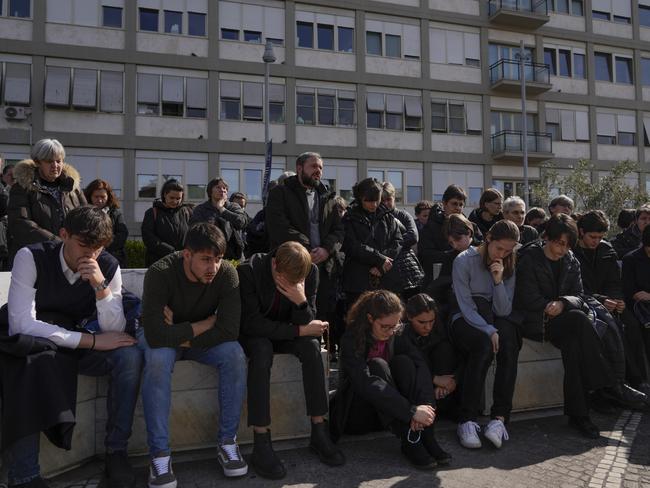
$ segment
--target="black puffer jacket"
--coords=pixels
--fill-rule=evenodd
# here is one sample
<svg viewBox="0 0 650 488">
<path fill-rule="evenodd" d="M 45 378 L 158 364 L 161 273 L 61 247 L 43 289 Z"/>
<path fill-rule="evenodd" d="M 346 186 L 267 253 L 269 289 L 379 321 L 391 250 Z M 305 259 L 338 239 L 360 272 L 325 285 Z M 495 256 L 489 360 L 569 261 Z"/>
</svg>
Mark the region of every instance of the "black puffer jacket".
<svg viewBox="0 0 650 488">
<path fill-rule="evenodd" d="M 544 310 L 549 301 L 562 300 L 565 305 L 565 311 L 576 308 L 582 309 L 583 301 L 581 297 L 583 290 L 580 271 L 580 263 L 570 250 L 562 259 L 562 269 L 557 283 L 550 264 L 544 253 L 542 242 L 536 242 L 522 249 L 518 254 L 516 281 L 512 319 L 519 323 L 524 337 L 538 341 L 543 340 L 543 328 Z"/>
<path fill-rule="evenodd" d="M 606 298 L 619 299 L 623 299 L 623 292 L 620 271 L 617 260 L 617 255 L 611 244 L 606 241 L 601 241 L 595 250 L 595 254 L 590 253 L 578 245 L 574 250 L 575 256 L 580 263 L 581 269 L 581 278 L 585 294 L 592 296 L 602 303 Z"/>
<path fill-rule="evenodd" d="M 492 220 L 487 221 L 482 218 L 483 209 L 479 208 L 475 208 L 468 217 L 470 221 L 477 225 L 482 234 L 486 235 L 490 228 L 497 222 L 503 219 L 503 214 L 501 213 L 491 219 Z"/>
<path fill-rule="evenodd" d="M 112 221 L 113 233 L 113 240 L 106 250 L 118 260 L 121 268 L 126 268 L 127 264 L 127 260 L 125 246 L 129 233 L 121 209 L 114 207 L 108 210 L 108 214 Z"/>
<path fill-rule="evenodd" d="M 634 224 L 617 235 L 612 239 L 612 245 L 617 254 L 619 260 L 622 260 L 625 255 L 640 247 L 641 243 L 641 233 L 637 225 Z"/>
<path fill-rule="evenodd" d="M 381 269 L 387 257 L 395 259 L 401 250 L 403 240 L 397 221 L 386 207 L 382 205 L 373 213 L 366 212 L 358 202 L 354 201 L 350 206 L 343 220 L 345 228 L 345 238 L 343 242 L 343 251 L 345 255 L 343 274 L 343 290 L 352 293 L 361 293 L 370 289 L 370 269 L 374 267 Z M 385 286 L 385 281 L 382 277 L 382 286 Z"/>
<path fill-rule="evenodd" d="M 446 218 L 441 205 L 434 205 L 430 212 L 428 221 L 420 233 L 418 245 L 418 257 L 425 274 L 424 284 L 428 284 L 431 280 L 433 275 L 433 264 L 448 262 L 454 258 L 456 253 L 450 246 L 446 237 L 443 232 L 443 225 Z M 483 236 L 477 225 L 473 222 L 474 232 L 474 239 L 472 245 L 478 245 L 483 240 Z"/>
<path fill-rule="evenodd" d="M 10 238 L 10 263 L 20 247 L 30 244 L 59 239 L 59 231 L 62 226 L 64 218 L 70 210 L 83 205 L 87 203 L 84 195 L 80 188 L 80 175 L 72 166 L 65 164 L 62 172 L 56 182 L 60 191 L 60 201 L 56 201 L 38 176 L 38 166 L 31 160 L 23 160 L 14 167 L 15 184 L 11 187 L 8 208 L 8 226 Z"/>
<path fill-rule="evenodd" d="M 183 249 L 188 226 L 192 213 L 192 206 L 188 204 L 183 204 L 175 208 L 167 208 L 160 199 L 156 199 L 153 203 L 152 207 L 145 212 L 144 218 L 141 226 L 142 238 L 146 248 L 145 263 L 147 267 L 170 253 Z"/>
<path fill-rule="evenodd" d="M 391 212 L 396 219 L 403 239 L 401 251 L 395 259 L 393 268 L 387 274 L 386 279 L 390 281 L 390 287 L 401 291 L 419 287 L 424 277 L 423 271 L 413 248 L 418 243 L 418 233 L 415 221 L 409 213 L 400 209 L 393 209 Z"/>
<path fill-rule="evenodd" d="M 248 223 L 248 219 L 246 213 L 238 204 L 230 202 L 226 202 L 222 213 L 209 200 L 195 207 L 189 223 L 190 225 L 197 222 L 208 222 L 217 226 L 224 234 L 227 244 L 227 248 L 224 258 L 238 260 L 242 258 L 244 249 L 243 231 Z"/>
</svg>

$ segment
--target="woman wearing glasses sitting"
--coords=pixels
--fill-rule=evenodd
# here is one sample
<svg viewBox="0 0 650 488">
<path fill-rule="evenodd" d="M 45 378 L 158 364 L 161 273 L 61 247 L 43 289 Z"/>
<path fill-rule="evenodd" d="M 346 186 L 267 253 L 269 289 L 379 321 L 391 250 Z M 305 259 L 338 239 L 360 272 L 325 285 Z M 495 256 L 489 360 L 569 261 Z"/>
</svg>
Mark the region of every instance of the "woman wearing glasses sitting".
<svg viewBox="0 0 650 488">
<path fill-rule="evenodd" d="M 511 315 L 515 286 L 515 255 L 513 251 L 519 240 L 519 230 L 511 220 L 501 220 L 491 227 L 484 242 L 478 247 L 471 247 L 457 256 L 453 263 L 452 280 L 457 306 L 452 306 L 450 336 L 465 362 L 464 371 L 460 379 L 461 391 L 458 429 L 457 433 L 462 446 L 468 448 L 481 448 L 481 441 L 478 435 L 480 428 L 476 421 L 479 413 L 483 388 L 488 369 L 495 355 L 497 364 L 490 421 L 485 430 L 485 437 L 499 449 L 508 436 L 505 426 L 509 418 L 517 371 L 517 363 L 520 346 L 516 325 L 506 318 Z"/>
<path fill-rule="evenodd" d="M 350 309 L 347 318 L 347 329 L 341 340 L 340 371 L 340 385 L 331 410 L 333 437 L 338 438 L 342 433 L 361 434 L 388 428 L 400 438 L 402 452 L 413 465 L 420 469 L 432 469 L 438 464 L 448 464 L 451 458 L 437 443 L 434 436 L 433 425 L 436 416 L 432 381 L 426 362 L 417 348 L 409 341 L 394 342 L 394 335 L 401 332 L 403 307 L 398 296 L 386 290 L 364 292 Z"/>
</svg>

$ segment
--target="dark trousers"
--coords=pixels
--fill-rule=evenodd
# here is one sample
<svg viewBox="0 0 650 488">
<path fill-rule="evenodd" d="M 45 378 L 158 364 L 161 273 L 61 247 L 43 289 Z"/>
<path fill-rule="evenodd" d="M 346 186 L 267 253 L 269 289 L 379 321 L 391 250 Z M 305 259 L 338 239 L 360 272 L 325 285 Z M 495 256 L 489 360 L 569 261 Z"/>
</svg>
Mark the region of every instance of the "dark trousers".
<svg viewBox="0 0 650 488">
<path fill-rule="evenodd" d="M 454 375 L 457 383 L 461 380 L 463 372 L 456 350 L 449 340 L 446 338 L 441 340 L 431 347 L 426 355 L 427 363 L 431 372 L 432 376 Z M 459 389 L 458 388 L 453 393 L 443 398 L 436 400 L 436 405 L 437 415 L 446 417 L 456 422 L 458 419 L 459 397 Z M 434 329 L 432 334 L 436 333 Z"/>
<path fill-rule="evenodd" d="M 412 359 L 405 355 L 396 355 L 388 362 L 380 358 L 373 358 L 368 361 L 369 370 L 371 375 L 379 377 L 398 390 L 413 405 L 418 403 L 416 398 L 420 398 L 416 377 L 416 366 Z M 386 414 L 381 405 L 375 405 L 362 398 L 358 394 L 354 394 L 349 411 L 344 431 L 349 434 L 361 434 L 391 428 L 397 435 L 406 425 Z"/>
<path fill-rule="evenodd" d="M 645 330 L 632 311 L 626 308 L 619 315 L 620 321 L 624 327 L 622 336 L 625 350 L 626 370 L 626 378 L 632 385 L 636 385 L 647 382 L 649 378 L 647 356 L 645 347 L 644 334 Z"/>
<path fill-rule="evenodd" d="M 453 342 L 464 357 L 465 365 L 462 378 L 460 378 L 460 401 L 459 422 L 476 421 L 480 410 L 481 398 L 488 369 L 494 356 L 491 340 L 486 333 L 470 325 L 461 317 L 452 323 L 451 331 Z M 503 417 L 508 421 L 512 406 L 512 401 L 517 373 L 517 364 L 520 346 L 517 328 L 514 324 L 504 319 L 498 318 L 493 321 L 499 335 L 499 350 L 496 356 L 497 365 L 493 391 L 493 404 L 491 410 L 491 417 Z"/>
<path fill-rule="evenodd" d="M 271 424 L 270 405 L 270 377 L 274 353 L 286 353 L 295 355 L 300 361 L 302 366 L 303 385 L 306 402 L 307 416 L 321 416 L 326 414 L 328 410 L 328 397 L 325 384 L 325 374 L 320 352 L 320 339 L 313 337 L 299 337 L 290 341 L 275 341 L 262 337 L 243 337 L 240 341 L 249 360 L 248 369 L 247 399 L 248 411 L 248 425 L 263 427 Z"/>
<path fill-rule="evenodd" d="M 552 344 L 561 350 L 564 369 L 564 411 L 567 416 L 588 416 L 588 392 L 613 385 L 615 378 L 614 373 L 603 353 L 602 344 L 592 325 L 591 320 L 582 312 L 578 310 L 570 310 L 559 315 L 546 324 L 546 335 Z"/>
</svg>

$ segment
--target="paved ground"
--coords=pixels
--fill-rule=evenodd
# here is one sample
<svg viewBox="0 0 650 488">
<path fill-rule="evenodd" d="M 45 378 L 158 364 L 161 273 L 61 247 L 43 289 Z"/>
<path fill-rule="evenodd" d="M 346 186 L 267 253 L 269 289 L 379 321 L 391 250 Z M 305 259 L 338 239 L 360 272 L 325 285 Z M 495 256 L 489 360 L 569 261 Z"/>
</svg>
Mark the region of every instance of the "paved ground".
<svg viewBox="0 0 650 488">
<path fill-rule="evenodd" d="M 584 439 L 567 428 L 565 418 L 555 411 L 549 416 L 532 418 L 528 415 L 516 415 L 509 427 L 511 440 L 500 450 L 488 447 L 486 440 L 483 449 L 471 452 L 458 445 L 453 424 L 442 422 L 438 434 L 439 442 L 454 455 L 453 465 L 445 470 L 422 472 L 411 468 L 401 456 L 397 439 L 387 435 L 360 438 L 346 437 L 341 445 L 348 459 L 346 466 L 339 468 L 328 468 L 320 464 L 306 447 L 307 440 L 284 443 L 280 455 L 288 467 L 289 475 L 282 481 L 271 481 L 259 478 L 252 474 L 237 480 L 225 480 L 213 452 L 204 451 L 174 456 L 175 468 L 179 481 L 179 488 L 208 488 L 222 486 L 243 487 L 342 488 L 352 487 L 375 488 L 393 487 L 406 488 L 426 487 L 473 488 L 506 487 L 527 488 L 577 488 L 650 488 L 650 413 L 645 414 L 622 411 L 612 417 L 594 415 L 594 420 L 603 430 L 601 438 L 595 441 Z M 93 463 L 52 480 L 55 488 L 101 488 L 101 463 Z M 146 459 L 138 461 L 139 487 L 146 486 Z M 250 446 L 243 446 L 244 455 L 250 454 Z"/>
</svg>

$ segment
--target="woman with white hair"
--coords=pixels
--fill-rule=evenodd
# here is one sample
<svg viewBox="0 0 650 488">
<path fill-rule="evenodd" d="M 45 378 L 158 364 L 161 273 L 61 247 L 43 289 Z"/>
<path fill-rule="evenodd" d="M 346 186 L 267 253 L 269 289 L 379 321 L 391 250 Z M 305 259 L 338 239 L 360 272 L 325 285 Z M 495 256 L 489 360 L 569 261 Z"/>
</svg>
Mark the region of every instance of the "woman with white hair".
<svg viewBox="0 0 650 488">
<path fill-rule="evenodd" d="M 522 245 L 535 241 L 539 238 L 538 232 L 534 227 L 524 224 L 524 220 L 526 215 L 526 206 L 524 200 L 517 196 L 511 196 L 504 201 L 502 209 L 504 219 L 509 220 L 516 224 L 519 229 L 520 236 L 519 243 Z"/>
<path fill-rule="evenodd" d="M 65 151 L 61 143 L 55 139 L 41 139 L 33 146 L 30 159 L 19 162 L 14 169 L 15 184 L 11 187 L 8 209 L 8 227 L 10 238 L 9 258 L 11 263 L 16 252 L 22 247 L 29 244 L 59 239 L 59 232 L 66 214 L 72 209 L 87 204 L 86 199 L 80 187 L 80 176 L 76 169 L 65 163 Z"/>
</svg>

